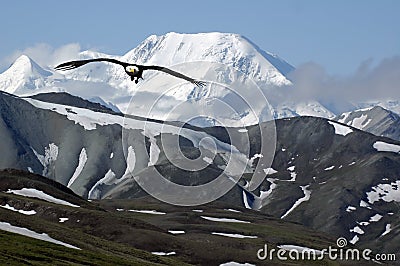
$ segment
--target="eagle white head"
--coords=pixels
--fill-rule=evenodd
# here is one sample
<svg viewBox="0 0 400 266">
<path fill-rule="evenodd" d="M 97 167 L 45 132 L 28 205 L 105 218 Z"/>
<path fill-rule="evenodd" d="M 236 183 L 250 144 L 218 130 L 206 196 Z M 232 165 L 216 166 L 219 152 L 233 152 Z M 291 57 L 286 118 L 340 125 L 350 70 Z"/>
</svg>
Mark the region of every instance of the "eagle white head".
<svg viewBox="0 0 400 266">
<path fill-rule="evenodd" d="M 139 68 L 135 66 L 130 65 L 125 68 L 126 72 L 133 73 L 135 73 L 139 71 Z"/>
</svg>

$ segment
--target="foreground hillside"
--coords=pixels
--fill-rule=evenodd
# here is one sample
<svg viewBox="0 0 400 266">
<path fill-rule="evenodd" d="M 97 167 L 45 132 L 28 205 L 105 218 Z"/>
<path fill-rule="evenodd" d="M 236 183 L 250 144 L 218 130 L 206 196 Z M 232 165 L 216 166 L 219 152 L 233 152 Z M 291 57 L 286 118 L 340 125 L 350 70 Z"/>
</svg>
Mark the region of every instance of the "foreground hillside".
<svg viewBox="0 0 400 266">
<path fill-rule="evenodd" d="M 335 239 L 329 235 L 310 230 L 296 223 L 286 222 L 258 212 L 221 203 L 210 204 L 193 208 L 172 206 L 147 197 L 133 200 L 116 200 L 86 201 L 62 185 L 41 176 L 17 170 L 5 170 L 0 172 L 0 237 L 0 244 L 2 248 L 0 259 L 3 263 L 19 265 L 24 264 L 42 265 L 46 264 L 135 265 L 182 265 L 186 264 L 217 265 L 231 261 L 258 264 L 257 251 L 266 244 L 272 247 L 288 244 L 319 249 L 335 245 Z M 46 235 L 59 243 L 53 243 L 9 232 L 10 228 L 19 227 L 21 232 L 31 231 L 30 235 Z M 325 265 L 329 262 L 324 260 L 317 263 Z M 43 199 L 44 193 L 48 198 Z"/>
</svg>

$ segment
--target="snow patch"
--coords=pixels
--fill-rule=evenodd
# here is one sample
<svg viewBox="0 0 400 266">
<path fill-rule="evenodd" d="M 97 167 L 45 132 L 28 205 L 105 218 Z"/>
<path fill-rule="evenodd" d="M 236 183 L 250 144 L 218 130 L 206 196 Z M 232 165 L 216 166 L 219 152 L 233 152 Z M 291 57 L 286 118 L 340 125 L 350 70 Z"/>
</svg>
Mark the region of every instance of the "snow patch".
<svg viewBox="0 0 400 266">
<path fill-rule="evenodd" d="M 392 228 L 391 230 L 391 224 L 386 224 L 385 229 L 385 231 L 380 235 L 383 236 L 384 236 L 391 232 Z"/>
<path fill-rule="evenodd" d="M 175 235 L 178 234 L 185 234 L 185 231 L 181 230 L 168 230 L 168 232 Z"/>
<path fill-rule="evenodd" d="M 213 232 L 210 234 L 217 235 L 227 237 L 234 238 L 238 238 L 242 239 L 247 238 L 254 239 L 259 237 L 255 236 L 250 236 L 238 234 L 225 233 Z"/>
<path fill-rule="evenodd" d="M 4 205 L 0 205 L 0 207 L 16 212 L 18 212 L 25 215 L 35 215 L 37 212 L 34 210 L 27 211 L 19 209 L 17 209 L 13 207 L 8 204 Z"/>
<path fill-rule="evenodd" d="M 379 214 L 375 214 L 374 216 L 370 217 L 369 222 L 378 222 L 383 216 Z"/>
<path fill-rule="evenodd" d="M 277 173 L 279 171 L 277 171 L 271 167 L 264 169 L 263 170 L 267 176 L 270 175 Z"/>
<path fill-rule="evenodd" d="M 117 184 L 119 180 L 116 179 L 116 176 L 114 172 L 110 169 L 109 169 L 105 176 L 96 182 L 94 186 L 89 190 L 88 195 L 88 199 L 100 199 L 101 194 L 100 196 L 101 190 L 97 187 L 104 184 L 107 185 Z"/>
<path fill-rule="evenodd" d="M 364 234 L 364 231 L 358 226 L 356 226 L 348 231 L 353 232 L 359 234 Z"/>
<path fill-rule="evenodd" d="M 254 154 L 254 155 L 251 159 L 250 157 L 249 164 L 249 165 L 253 165 L 254 160 L 257 158 L 261 158 L 264 156 L 261 154 Z"/>
<path fill-rule="evenodd" d="M 150 155 L 148 166 L 152 166 L 156 164 L 158 160 L 160 152 L 160 148 L 157 145 L 156 140 L 154 136 L 149 136 L 149 140 L 151 144 L 150 145 Z"/>
<path fill-rule="evenodd" d="M 53 143 L 50 143 L 48 147 L 45 147 L 45 153 L 46 154 L 42 155 L 37 152 L 31 147 L 32 150 L 36 156 L 43 167 L 43 170 L 42 175 L 48 177 L 49 173 L 49 167 L 57 160 L 58 154 L 58 146 Z"/>
<path fill-rule="evenodd" d="M 356 210 L 356 207 L 352 206 L 349 205 L 346 209 L 346 212 L 351 212 Z"/>
<path fill-rule="evenodd" d="M 367 194 L 368 202 L 371 204 L 378 201 L 382 200 L 386 202 L 390 202 L 394 201 L 396 202 L 400 202 L 400 180 L 396 180 L 398 181 L 392 182 L 389 184 L 378 184 L 378 185 L 371 188 L 372 189 L 371 191 L 366 193 Z"/>
<path fill-rule="evenodd" d="M 359 206 L 362 207 L 366 208 L 370 208 L 369 204 L 363 200 L 361 200 Z"/>
<path fill-rule="evenodd" d="M 124 174 L 124 176 L 126 176 L 133 172 L 135 167 L 136 161 L 136 155 L 134 150 L 132 146 L 129 146 L 128 149 L 128 154 L 126 160 L 127 166 L 126 170 Z"/>
<path fill-rule="evenodd" d="M 85 148 L 82 148 L 81 152 L 80 152 L 78 165 L 73 174 L 67 185 L 68 188 L 70 188 L 77 178 L 78 178 L 82 171 L 87 161 L 87 154 Z"/>
<path fill-rule="evenodd" d="M 310 199 L 311 191 L 307 189 L 310 186 L 308 185 L 304 186 L 300 186 L 304 194 L 304 197 L 301 198 L 296 201 L 293 205 L 286 213 L 281 216 L 281 219 L 283 219 L 289 214 L 297 207 L 303 202 L 308 201 Z"/>
<path fill-rule="evenodd" d="M 260 199 L 263 200 L 271 195 L 273 190 L 277 187 L 277 184 L 274 182 L 279 179 L 273 178 L 267 178 L 267 181 L 270 182 L 270 186 L 268 190 L 269 191 L 260 191 Z"/>
<path fill-rule="evenodd" d="M 400 146 L 398 145 L 388 143 L 381 141 L 376 141 L 373 145 L 373 146 L 377 151 L 382 152 L 389 152 L 400 153 Z"/>
<path fill-rule="evenodd" d="M 334 126 L 335 132 L 335 134 L 345 136 L 348 134 L 353 132 L 353 131 L 350 127 L 342 125 L 332 121 L 329 121 L 327 122 L 333 126 Z"/>
<path fill-rule="evenodd" d="M 62 245 L 66 247 L 80 250 L 81 249 L 77 247 L 54 239 L 49 236 L 49 235 L 45 233 L 41 233 L 41 234 L 23 227 L 14 226 L 9 223 L 4 222 L 0 222 L 0 229 L 5 231 L 14 233 L 18 234 L 37 239 L 49 242 L 60 245 Z"/>
<path fill-rule="evenodd" d="M 127 211 L 132 212 L 147 214 L 161 215 L 165 215 L 167 213 L 163 212 L 162 212 L 154 210 L 137 210 L 131 209 Z"/>
<path fill-rule="evenodd" d="M 223 209 L 226 211 L 237 213 L 241 213 L 241 211 L 229 208 L 230 209 Z"/>
<path fill-rule="evenodd" d="M 363 114 L 362 113 L 361 117 L 354 118 L 350 125 L 351 126 L 355 127 L 356 128 L 362 129 L 372 120 L 368 120 L 366 124 L 365 121 L 368 118 L 367 115 Z"/>
<path fill-rule="evenodd" d="M 213 159 L 212 159 L 208 157 L 203 157 L 203 161 L 204 161 L 209 164 L 212 164 L 213 163 Z"/>
<path fill-rule="evenodd" d="M 355 244 L 359 241 L 359 238 L 356 234 L 349 242 L 354 245 Z"/>
<path fill-rule="evenodd" d="M 294 171 L 295 170 L 295 166 L 291 166 L 286 169 L 289 171 Z M 292 159 L 294 159 L 293 157 Z"/>
<path fill-rule="evenodd" d="M 165 256 L 176 255 L 176 252 L 151 252 L 152 254 L 160 256 Z"/>
<path fill-rule="evenodd" d="M 288 181 L 292 182 L 296 181 L 297 173 L 296 172 L 292 172 L 290 173 L 291 179 Z"/>
<path fill-rule="evenodd" d="M 201 216 L 201 218 L 211 221 L 218 222 L 236 223 L 251 223 L 248 221 L 244 221 L 236 219 L 228 218 L 221 218 L 205 216 Z"/>
<path fill-rule="evenodd" d="M 323 170 L 328 171 L 333 170 L 335 167 L 336 166 L 331 166 L 326 168 Z"/>
<path fill-rule="evenodd" d="M 247 195 L 245 191 L 243 189 L 242 193 L 244 205 L 246 209 L 251 209 L 251 207 L 248 201 Z"/>
<path fill-rule="evenodd" d="M 225 263 L 218 265 L 221 266 L 255 266 L 255 264 L 245 263 L 240 263 L 232 261 L 230 262 Z"/>
<path fill-rule="evenodd" d="M 80 207 L 80 206 L 72 204 L 66 201 L 59 199 L 47 194 L 42 191 L 31 188 L 23 188 L 19 190 L 13 190 L 9 189 L 6 193 L 10 193 L 27 197 L 37 198 L 40 199 L 53 203 L 72 207 Z"/>
<path fill-rule="evenodd" d="M 70 219 L 65 217 L 60 217 L 59 219 L 59 223 L 63 223 L 68 220 Z"/>
</svg>

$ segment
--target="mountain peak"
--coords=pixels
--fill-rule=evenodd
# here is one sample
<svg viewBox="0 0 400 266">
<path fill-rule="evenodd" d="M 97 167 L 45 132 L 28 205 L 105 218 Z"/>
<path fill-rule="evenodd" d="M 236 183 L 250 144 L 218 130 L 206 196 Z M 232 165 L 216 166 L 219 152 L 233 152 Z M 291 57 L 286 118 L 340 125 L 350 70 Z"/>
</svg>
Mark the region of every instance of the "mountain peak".
<svg viewBox="0 0 400 266">
<path fill-rule="evenodd" d="M 28 63 L 30 64 L 32 60 L 31 59 L 30 57 L 24 54 L 23 54 L 17 58 L 13 64 L 13 65 L 16 64 L 24 64 Z"/>
<path fill-rule="evenodd" d="M 35 89 L 44 85 L 44 79 L 52 74 L 41 67 L 28 56 L 26 55 L 22 55 L 16 59 L 9 69 L 8 69 L 0 75 L 0 88 L 4 88 L 3 90 L 9 93 L 16 94 L 23 94 L 26 90 L 30 90 Z"/>
<path fill-rule="evenodd" d="M 149 64 L 158 64 L 168 66 L 176 65 L 188 62 L 204 61 L 209 62 L 213 62 L 230 66 L 257 82 L 259 86 L 280 86 L 292 84 L 285 75 L 295 68 L 277 56 L 264 51 L 256 46 L 245 37 L 238 34 L 215 32 L 188 34 L 182 33 L 170 32 L 163 35 L 151 35 L 135 48 L 123 56 L 123 59 L 128 61 Z"/>
</svg>

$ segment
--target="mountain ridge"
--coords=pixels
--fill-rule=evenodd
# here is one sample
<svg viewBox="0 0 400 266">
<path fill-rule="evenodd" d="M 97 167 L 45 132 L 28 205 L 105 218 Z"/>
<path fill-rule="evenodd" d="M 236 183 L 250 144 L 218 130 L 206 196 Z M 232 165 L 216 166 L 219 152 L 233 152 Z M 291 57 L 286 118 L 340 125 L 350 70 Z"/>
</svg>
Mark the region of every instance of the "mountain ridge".
<svg viewBox="0 0 400 266">
<path fill-rule="evenodd" d="M 337 121 L 371 133 L 378 136 L 382 136 L 391 138 L 395 140 L 400 140 L 400 116 L 396 113 L 386 109 L 378 105 L 379 106 L 370 107 L 356 110 L 339 115 L 334 119 Z"/>
</svg>

